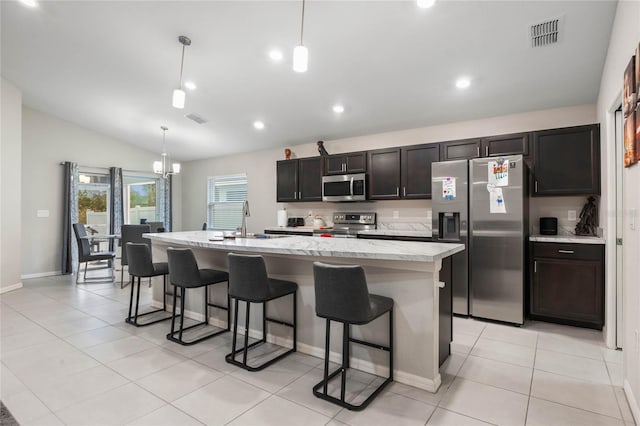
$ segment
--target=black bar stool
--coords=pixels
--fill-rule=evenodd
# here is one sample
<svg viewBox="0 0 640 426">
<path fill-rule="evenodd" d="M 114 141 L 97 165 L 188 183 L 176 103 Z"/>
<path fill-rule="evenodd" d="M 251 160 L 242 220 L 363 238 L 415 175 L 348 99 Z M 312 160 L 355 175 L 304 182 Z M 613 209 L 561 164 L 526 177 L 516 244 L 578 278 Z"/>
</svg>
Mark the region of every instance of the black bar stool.
<svg viewBox="0 0 640 426">
<path fill-rule="evenodd" d="M 211 269 L 199 269 L 192 251 L 186 248 L 168 248 L 167 251 L 170 281 L 176 288 L 174 292 L 171 328 L 171 332 L 166 336 L 168 340 L 184 345 L 191 345 L 213 337 L 230 330 L 230 300 L 227 294 L 227 307 L 209 302 L 208 286 L 229 281 L 229 276 L 227 272 Z M 205 320 L 184 328 L 185 289 L 205 287 Z M 221 330 L 217 330 L 205 335 L 188 341 L 183 339 L 183 332 L 194 328 L 209 325 L 209 305 L 227 311 L 227 327 Z M 180 314 L 176 315 L 177 295 L 180 288 Z M 180 316 L 180 326 L 178 330 L 174 329 L 176 316 Z"/>
<path fill-rule="evenodd" d="M 124 321 L 137 327 L 145 326 L 169 319 L 171 316 L 168 312 L 163 316 L 144 323 L 139 322 L 137 318 L 166 311 L 166 305 L 168 264 L 166 262 L 154 263 L 152 259 L 151 251 L 148 244 L 144 243 L 137 243 L 127 242 L 123 248 L 127 251 L 129 270 L 129 275 L 131 275 L 131 291 L 128 316 Z M 150 278 L 163 275 L 163 308 L 139 314 L 139 306 L 141 278 Z M 135 283 L 137 277 L 137 288 L 134 314 L 132 315 Z"/>
<path fill-rule="evenodd" d="M 393 380 L 393 299 L 377 295 L 369 294 L 363 267 L 356 265 L 331 265 L 318 262 L 314 262 L 313 268 L 314 272 L 316 315 L 326 319 L 326 335 L 324 369 L 324 379 L 312 388 L 315 396 L 351 410 L 362 410 L 380 393 L 385 386 Z M 359 405 L 353 405 L 345 401 L 346 377 L 347 370 L 350 366 L 349 355 L 349 346 L 352 342 L 389 352 L 389 377 L 363 402 Z M 367 324 L 385 313 L 389 313 L 389 346 L 382 345 L 355 339 L 350 336 L 350 324 L 361 325 Z M 342 322 L 343 326 L 343 341 L 342 364 L 337 370 L 329 374 L 330 329 L 330 321 Z M 340 398 L 329 395 L 327 390 L 329 381 L 341 373 L 341 385 Z"/>
<path fill-rule="evenodd" d="M 263 256 L 257 255 L 243 255 L 231 253 L 227 256 L 229 260 L 229 296 L 235 300 L 234 311 L 234 324 L 232 344 L 232 352 L 225 356 L 227 362 L 250 371 L 259 371 L 297 350 L 297 324 L 296 319 L 297 315 L 296 298 L 298 285 L 293 282 L 268 278 Z M 293 345 L 291 349 L 256 366 L 250 366 L 247 362 L 249 349 L 266 342 L 267 322 L 275 323 L 293 328 Z M 267 317 L 267 302 L 288 295 L 292 295 L 293 313 L 293 319 L 292 323 Z M 263 303 L 262 327 L 263 331 L 261 340 L 248 344 L 250 316 L 250 303 Z M 244 346 L 236 350 L 238 319 L 238 311 L 239 299 L 246 303 L 246 311 L 244 337 Z M 243 352 L 242 363 L 236 360 L 236 354 Z"/>
<path fill-rule="evenodd" d="M 121 227 L 121 237 L 120 241 L 122 245 L 121 258 L 121 288 L 124 288 L 124 267 L 129 265 L 127 246 L 127 243 L 145 243 L 150 246 L 150 241 L 142 237 L 143 233 L 150 233 L 150 226 L 147 224 L 139 225 L 123 224 Z M 133 275 L 130 280 L 126 285 L 130 284 L 133 279 Z"/>
</svg>

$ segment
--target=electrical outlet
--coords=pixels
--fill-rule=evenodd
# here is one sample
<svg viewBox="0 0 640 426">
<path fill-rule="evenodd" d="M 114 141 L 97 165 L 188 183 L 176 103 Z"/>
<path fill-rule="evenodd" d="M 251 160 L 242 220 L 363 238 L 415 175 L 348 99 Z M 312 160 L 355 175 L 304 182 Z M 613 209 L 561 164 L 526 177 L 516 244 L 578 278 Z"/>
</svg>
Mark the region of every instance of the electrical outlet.
<svg viewBox="0 0 640 426">
<path fill-rule="evenodd" d="M 568 210 L 568 220 L 571 221 L 576 221 L 576 210 Z"/>
<path fill-rule="evenodd" d="M 399 216 L 399 211 L 393 211 L 393 213 L 392 214 L 394 219 L 398 219 L 400 215 Z"/>
<path fill-rule="evenodd" d="M 629 225 L 631 230 L 635 230 L 636 213 L 636 209 L 634 208 L 632 209 L 630 209 L 630 218 Z"/>
</svg>

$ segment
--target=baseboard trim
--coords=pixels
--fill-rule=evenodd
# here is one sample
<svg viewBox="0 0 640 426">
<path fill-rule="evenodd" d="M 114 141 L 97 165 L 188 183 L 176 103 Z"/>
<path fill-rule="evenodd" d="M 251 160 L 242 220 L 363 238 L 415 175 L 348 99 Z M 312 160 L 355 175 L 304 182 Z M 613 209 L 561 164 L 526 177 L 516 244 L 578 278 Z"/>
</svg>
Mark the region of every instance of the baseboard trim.
<svg viewBox="0 0 640 426">
<path fill-rule="evenodd" d="M 45 277 L 61 275 L 61 271 L 52 271 L 48 272 L 30 274 L 27 274 L 21 275 L 21 279 L 28 279 Z"/>
<path fill-rule="evenodd" d="M 20 282 L 13 285 L 5 287 L 0 288 L 0 294 L 3 294 L 7 292 L 19 289 L 23 287 L 23 283 L 21 282 Z"/>
<path fill-rule="evenodd" d="M 634 395 L 630 383 L 625 378 L 623 388 L 633 416 L 636 424 L 640 424 L 640 407 L 637 400 Z"/>
</svg>

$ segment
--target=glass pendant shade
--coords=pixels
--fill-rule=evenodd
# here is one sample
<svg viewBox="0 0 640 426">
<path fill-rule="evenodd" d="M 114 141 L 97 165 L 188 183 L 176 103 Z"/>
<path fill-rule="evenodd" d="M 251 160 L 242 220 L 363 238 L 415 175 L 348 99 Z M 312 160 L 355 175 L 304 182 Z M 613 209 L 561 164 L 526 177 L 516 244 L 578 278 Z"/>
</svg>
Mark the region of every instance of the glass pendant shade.
<svg viewBox="0 0 640 426">
<path fill-rule="evenodd" d="M 299 45 L 294 48 L 293 57 L 293 70 L 296 72 L 306 72 L 308 68 L 308 50 L 304 45 Z"/>
<path fill-rule="evenodd" d="M 172 170 L 173 174 L 176 174 L 180 173 L 181 165 L 178 163 L 173 163 L 172 166 Z"/>
<path fill-rule="evenodd" d="M 162 161 L 154 161 L 153 165 L 153 169 L 154 173 L 158 174 L 162 174 L 163 172 Z"/>
<path fill-rule="evenodd" d="M 186 94 L 185 93 L 182 89 L 175 89 L 173 92 L 172 103 L 173 107 L 180 109 L 183 109 L 185 105 Z"/>
</svg>

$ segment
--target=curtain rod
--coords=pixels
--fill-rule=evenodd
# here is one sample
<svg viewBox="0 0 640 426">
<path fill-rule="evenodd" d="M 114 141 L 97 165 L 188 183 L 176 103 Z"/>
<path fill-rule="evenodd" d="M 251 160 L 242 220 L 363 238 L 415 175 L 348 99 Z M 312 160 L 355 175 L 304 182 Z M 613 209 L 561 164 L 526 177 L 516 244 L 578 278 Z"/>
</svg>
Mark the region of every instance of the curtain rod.
<svg viewBox="0 0 640 426">
<path fill-rule="evenodd" d="M 110 169 L 111 168 L 105 167 L 101 167 L 82 165 L 78 164 L 78 167 L 81 168 L 95 169 L 109 171 Z M 124 172 L 133 173 L 140 173 L 145 174 L 154 175 L 153 171 L 147 171 L 131 170 L 123 169 L 123 174 Z M 64 166 L 65 162 L 59 162 L 61 163 L 59 164 Z"/>
</svg>

